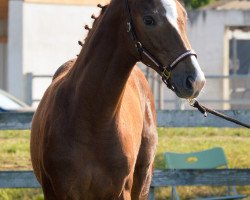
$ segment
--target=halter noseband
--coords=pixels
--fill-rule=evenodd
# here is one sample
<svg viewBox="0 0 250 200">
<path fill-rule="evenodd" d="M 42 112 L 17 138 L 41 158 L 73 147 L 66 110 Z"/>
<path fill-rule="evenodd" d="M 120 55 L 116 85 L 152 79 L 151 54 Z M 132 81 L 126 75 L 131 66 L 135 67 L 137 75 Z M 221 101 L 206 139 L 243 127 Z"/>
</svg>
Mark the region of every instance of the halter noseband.
<svg viewBox="0 0 250 200">
<path fill-rule="evenodd" d="M 184 53 L 182 54 L 176 59 L 168 66 L 165 66 L 160 63 L 145 47 L 143 47 L 142 43 L 139 41 L 135 30 L 133 21 L 130 8 L 129 5 L 128 0 L 125 0 L 128 13 L 127 31 L 128 33 L 130 32 L 133 38 L 133 41 L 137 50 L 139 53 L 140 57 L 139 61 L 142 61 L 142 55 L 146 56 L 152 63 L 158 67 L 161 73 L 162 81 L 166 84 L 168 88 L 174 91 L 175 89 L 173 85 L 172 85 L 170 81 L 171 77 L 171 73 L 173 69 L 177 66 L 177 64 L 183 60 L 187 57 L 194 55 L 196 58 L 197 56 L 197 54 L 192 50 L 188 50 Z M 150 66 L 151 65 L 144 63 L 148 66 Z"/>
</svg>

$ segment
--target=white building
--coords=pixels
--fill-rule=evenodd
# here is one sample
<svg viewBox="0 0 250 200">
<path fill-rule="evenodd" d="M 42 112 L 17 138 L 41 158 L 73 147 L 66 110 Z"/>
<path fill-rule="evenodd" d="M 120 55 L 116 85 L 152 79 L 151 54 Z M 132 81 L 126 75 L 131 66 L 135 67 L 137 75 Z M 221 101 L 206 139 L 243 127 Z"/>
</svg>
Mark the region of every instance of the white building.
<svg viewBox="0 0 250 200">
<path fill-rule="evenodd" d="M 197 52 L 200 63 L 206 75 L 206 76 L 213 75 L 222 75 L 226 76 L 231 74 L 243 75 L 250 74 L 250 0 L 223 0 L 218 2 L 200 10 L 192 12 L 189 16 L 190 20 L 189 30 L 188 32 L 189 38 L 193 47 Z M 230 81 L 226 78 L 222 81 L 208 79 L 207 85 L 203 99 L 210 100 L 215 99 L 222 100 L 235 99 L 236 103 L 231 104 L 233 106 L 244 97 L 246 102 L 248 98 L 248 106 L 250 103 L 249 99 L 250 97 L 250 79 L 242 78 L 243 77 Z M 229 108 L 230 104 L 224 104 L 219 106 L 219 108 Z"/>
<path fill-rule="evenodd" d="M 10 0 L 9 3 L 8 27 L 7 60 L 6 89 L 19 98 L 25 100 L 25 86 L 24 75 L 28 73 L 39 74 L 53 74 L 59 66 L 69 59 L 76 57 L 80 50 L 78 43 L 77 45 L 78 40 L 82 40 L 85 35 L 84 24 L 92 24 L 91 15 L 94 13 L 99 12 L 96 1 L 72 0 Z M 42 93 L 39 87 L 43 87 L 44 83 L 41 79 L 34 92 L 35 98 L 41 97 Z"/>
<path fill-rule="evenodd" d="M 30 73 L 38 75 L 50 74 L 52 75 L 59 66 L 66 61 L 75 57 L 79 52 L 80 48 L 76 41 L 84 39 L 86 33 L 83 27 L 86 24 L 92 25 L 91 14 L 100 12 L 96 5 L 100 3 L 106 4 L 101 0 L 9 0 L 8 5 L 6 0 L 0 0 L 1 6 L 4 5 L 2 9 L 8 10 L 8 14 L 0 11 L 0 87 L 5 89 L 19 98 L 25 100 L 27 96 L 25 88 L 25 74 Z M 190 21 L 188 27 L 188 34 L 191 43 L 198 55 L 198 59 L 206 75 L 229 75 L 229 53 L 230 41 L 234 36 L 238 39 L 250 40 L 248 29 L 250 26 L 250 1 L 227 0 L 189 14 Z M 208 100 L 228 100 L 230 97 L 230 88 L 231 86 L 227 80 L 219 81 L 209 81 L 203 95 L 201 95 L 201 99 Z M 37 78 L 33 80 L 33 93 L 32 98 L 37 99 L 41 98 L 43 92 L 49 83 L 51 79 L 39 79 Z M 164 89 L 165 100 L 176 100 L 175 95 Z M 222 103 L 215 105 L 219 108 L 230 108 L 229 104 Z"/>
</svg>

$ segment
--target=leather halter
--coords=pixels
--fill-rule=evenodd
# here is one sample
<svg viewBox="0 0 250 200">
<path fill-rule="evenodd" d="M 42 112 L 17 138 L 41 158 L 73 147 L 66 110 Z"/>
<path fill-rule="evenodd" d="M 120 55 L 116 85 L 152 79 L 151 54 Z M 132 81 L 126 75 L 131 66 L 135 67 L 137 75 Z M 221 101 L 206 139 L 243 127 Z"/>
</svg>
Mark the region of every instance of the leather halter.
<svg viewBox="0 0 250 200">
<path fill-rule="evenodd" d="M 147 57 L 151 62 L 159 68 L 161 74 L 162 80 L 167 86 L 170 89 L 174 91 L 175 91 L 175 89 L 173 85 L 172 85 L 170 81 L 171 77 L 171 73 L 178 63 L 185 59 L 185 58 L 193 55 L 197 58 L 197 54 L 192 50 L 188 50 L 184 53 L 182 54 L 170 64 L 167 66 L 162 65 L 142 44 L 139 40 L 138 38 L 135 30 L 133 21 L 130 8 L 129 5 L 128 0 L 125 0 L 128 14 L 127 31 L 129 33 L 131 33 L 135 46 L 140 56 L 139 62 L 140 61 L 141 61 L 148 66 L 150 66 L 150 65 L 142 61 L 142 57 L 143 55 Z"/>
</svg>

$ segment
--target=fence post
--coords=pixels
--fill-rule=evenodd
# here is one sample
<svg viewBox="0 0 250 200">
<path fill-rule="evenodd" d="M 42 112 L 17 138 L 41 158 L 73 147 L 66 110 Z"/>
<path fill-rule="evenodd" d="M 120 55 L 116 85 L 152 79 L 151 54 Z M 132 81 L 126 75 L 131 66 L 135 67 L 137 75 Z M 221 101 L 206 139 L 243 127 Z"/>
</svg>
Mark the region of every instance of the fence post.
<svg viewBox="0 0 250 200">
<path fill-rule="evenodd" d="M 164 98 L 163 83 L 162 81 L 159 77 L 158 82 L 158 103 L 159 101 L 158 105 L 158 109 L 160 110 L 164 110 Z"/>
<path fill-rule="evenodd" d="M 152 186 L 151 185 L 150 190 L 148 200 L 155 200 L 154 193 L 154 187 Z"/>
<path fill-rule="evenodd" d="M 25 96 L 25 102 L 29 105 L 31 106 L 33 102 L 32 95 L 32 88 L 33 74 L 31 73 L 26 73 L 25 76 L 25 92 L 24 90 Z"/>
</svg>

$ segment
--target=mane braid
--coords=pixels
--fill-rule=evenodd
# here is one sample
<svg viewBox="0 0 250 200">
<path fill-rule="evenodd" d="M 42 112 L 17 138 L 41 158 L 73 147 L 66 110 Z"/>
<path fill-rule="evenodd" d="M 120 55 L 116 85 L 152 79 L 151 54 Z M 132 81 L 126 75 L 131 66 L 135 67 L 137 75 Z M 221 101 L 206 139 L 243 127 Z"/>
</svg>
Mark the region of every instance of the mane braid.
<svg viewBox="0 0 250 200">
<path fill-rule="evenodd" d="M 82 41 L 78 41 L 78 44 L 82 47 L 79 54 L 77 56 L 76 54 L 76 59 L 74 59 L 74 64 L 69 67 L 66 71 L 68 77 L 74 76 L 73 77 L 80 75 L 79 74 L 77 69 L 79 66 L 79 63 L 81 63 L 81 60 L 84 59 L 88 49 L 89 44 L 90 46 L 92 36 L 94 35 L 100 24 L 105 13 L 105 10 L 106 12 L 109 5 L 108 3 L 107 5 L 103 6 L 97 6 L 101 8 L 101 9 L 100 13 L 98 17 L 94 17 L 97 18 L 93 21 L 92 28 L 90 28 L 86 25 L 85 27 L 86 30 L 86 26 L 88 27 L 88 33 L 84 40 L 84 44 Z M 63 65 L 62 68 L 63 70 L 65 67 L 65 65 Z M 82 66 L 79 68 L 83 67 L 84 69 L 84 66 Z M 60 71 L 62 71 L 61 69 Z"/>
<path fill-rule="evenodd" d="M 84 26 L 86 27 L 84 28 L 88 30 L 88 33 L 84 40 L 84 43 L 81 43 L 82 48 L 84 48 L 94 32 L 94 31 L 98 25 L 98 23 L 99 23 L 102 16 L 105 12 L 108 7 L 109 4 L 105 5 L 106 6 L 102 6 L 99 4 L 98 3 L 97 7 L 101 8 L 101 11 L 98 17 L 95 16 L 96 17 L 92 17 L 94 16 L 94 14 L 90 17 L 93 19 L 94 19 L 94 21 L 92 25 L 92 28 L 85 28 L 89 26 L 88 25 Z"/>
</svg>

